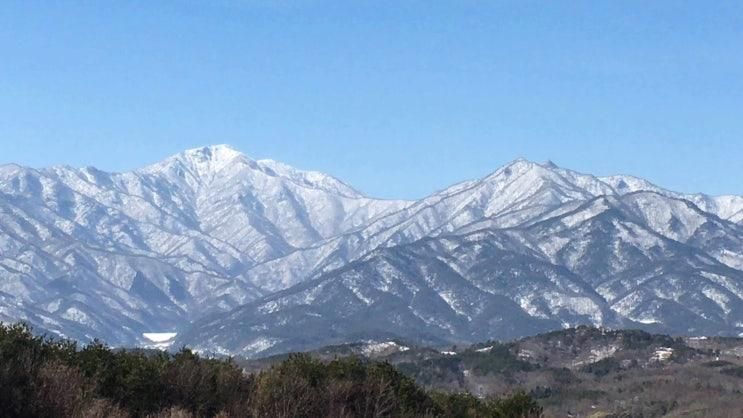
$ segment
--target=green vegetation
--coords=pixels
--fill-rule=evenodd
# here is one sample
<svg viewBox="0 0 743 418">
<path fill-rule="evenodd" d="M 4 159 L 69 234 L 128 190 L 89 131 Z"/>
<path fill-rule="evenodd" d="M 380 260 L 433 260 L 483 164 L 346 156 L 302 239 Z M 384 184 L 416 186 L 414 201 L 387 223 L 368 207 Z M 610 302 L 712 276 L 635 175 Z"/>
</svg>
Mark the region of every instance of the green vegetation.
<svg viewBox="0 0 743 418">
<path fill-rule="evenodd" d="M 622 370 L 621 363 L 614 357 L 608 357 L 582 367 L 581 371 L 592 374 L 599 377 L 605 376 L 611 373 L 620 371 Z"/>
<path fill-rule="evenodd" d="M 743 339 L 683 339 L 633 330 L 614 330 L 579 327 L 539 335 L 505 343 L 484 342 L 465 348 L 442 351 L 413 347 L 401 353 L 378 355 L 378 359 L 392 362 L 401 371 L 429 390 L 476 393 L 481 396 L 507 396 L 515 387 L 522 388 L 543 407 L 545 416 L 663 417 L 678 416 L 743 416 L 743 406 L 740 401 L 743 379 Z M 451 400 L 453 407 L 447 411 L 470 411 L 469 396 L 462 395 Z M 674 354 L 669 358 L 658 359 L 657 350 L 671 348 Z M 609 357 L 598 359 L 604 353 L 612 353 Z"/>
<path fill-rule="evenodd" d="M 702 364 L 702 366 L 712 368 L 717 368 L 729 366 L 734 365 L 734 364 L 728 361 L 722 360 L 711 360 L 713 361 L 706 362 Z"/>
<path fill-rule="evenodd" d="M 516 372 L 529 371 L 533 370 L 536 366 L 531 363 L 519 359 L 512 353 L 510 345 L 504 344 L 493 343 L 491 349 L 484 351 L 478 351 L 468 350 L 462 354 L 463 363 L 467 368 L 480 375 L 497 374 L 507 374 Z"/>
<path fill-rule="evenodd" d="M 446 356 L 442 357 L 429 358 L 421 360 L 417 359 L 410 361 L 402 362 L 395 365 L 402 373 L 415 379 L 418 383 L 428 387 L 447 381 L 460 381 L 461 359 L 458 357 Z"/>
<path fill-rule="evenodd" d="M 521 417 L 538 417 L 542 415 L 542 410 L 531 397 L 522 392 L 518 392 L 507 398 L 492 400 L 484 402 L 470 394 L 452 394 L 434 393 L 432 396 L 437 407 L 437 412 L 442 416 L 456 418 L 463 417 L 496 417 L 500 418 Z"/>
<path fill-rule="evenodd" d="M 0 326 L 0 415 L 10 417 L 209 417 L 385 417 L 541 417 L 541 409 L 533 399 L 521 391 L 500 399 L 480 399 L 471 395 L 427 392 L 388 363 L 373 362 L 351 357 L 324 362 L 302 354 L 295 354 L 263 371 L 249 375 L 230 360 L 205 359 L 185 349 L 173 355 L 158 351 L 136 350 L 113 350 L 98 341 L 80 348 L 70 341 L 57 341 L 33 335 L 28 327 L 21 325 Z"/>
<path fill-rule="evenodd" d="M 740 378 L 743 378 L 743 366 L 735 366 L 737 367 L 732 367 L 724 369 L 720 372 L 727 375 Z"/>
</svg>

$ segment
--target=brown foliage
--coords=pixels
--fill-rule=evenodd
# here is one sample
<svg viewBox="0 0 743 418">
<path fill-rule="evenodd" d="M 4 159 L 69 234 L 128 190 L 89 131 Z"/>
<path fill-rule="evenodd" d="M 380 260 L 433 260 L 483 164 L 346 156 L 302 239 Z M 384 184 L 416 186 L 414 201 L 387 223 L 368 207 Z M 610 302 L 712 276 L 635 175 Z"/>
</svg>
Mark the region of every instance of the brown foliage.
<svg viewBox="0 0 743 418">
<path fill-rule="evenodd" d="M 150 415 L 149 418 L 192 418 L 195 416 L 190 412 L 180 407 L 172 406 L 174 407 L 167 408 L 162 410 L 158 413 L 154 415 Z"/>
<path fill-rule="evenodd" d="M 69 417 L 81 415 L 85 406 L 84 404 L 87 392 L 85 380 L 79 370 L 68 366 L 56 361 L 52 361 L 43 364 L 38 371 L 34 383 L 35 404 L 38 406 L 37 413 L 42 416 L 49 417 Z"/>
<path fill-rule="evenodd" d="M 73 417 L 78 418 L 129 418 L 129 414 L 118 406 L 114 404 L 110 401 L 105 399 L 93 399 L 84 406 L 80 414 Z"/>
</svg>

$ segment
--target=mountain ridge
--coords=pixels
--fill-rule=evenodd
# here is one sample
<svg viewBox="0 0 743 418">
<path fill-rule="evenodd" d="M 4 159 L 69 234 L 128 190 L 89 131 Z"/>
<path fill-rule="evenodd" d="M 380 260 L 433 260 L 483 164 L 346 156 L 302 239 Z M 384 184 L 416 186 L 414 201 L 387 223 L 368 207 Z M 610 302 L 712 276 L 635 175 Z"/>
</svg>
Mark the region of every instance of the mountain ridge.
<svg viewBox="0 0 743 418">
<path fill-rule="evenodd" d="M 378 300 L 355 294 L 353 285 L 384 284 L 386 263 L 397 265 L 398 286 L 425 289 L 436 309 L 423 316 L 395 292 L 373 293 L 410 322 L 405 327 L 444 341 L 512 335 L 492 324 L 495 316 L 519 318 L 525 330 L 542 331 L 565 325 L 634 325 L 652 319 L 666 321 L 664 331 L 680 331 L 663 312 L 680 303 L 681 311 L 699 332 L 737 334 L 743 285 L 743 197 L 674 193 L 632 176 L 598 177 L 519 158 L 479 179 L 462 182 L 415 201 L 374 199 L 326 173 L 300 170 L 274 160 L 254 160 L 226 144 L 191 149 L 131 172 L 109 173 L 90 167 L 78 169 L 60 166 L 37 170 L 7 163 L 0 170 L 0 321 L 26 320 L 42 331 L 83 340 L 100 337 L 115 345 L 143 345 L 142 333 L 181 332 L 177 341 L 208 350 L 206 342 L 219 334 L 205 335 L 202 329 L 204 318 L 226 318 L 263 300 L 318 283 L 332 283 L 342 306 L 353 306 L 360 318 L 374 318 L 384 324 L 385 311 L 364 311 Z M 224 321 L 225 328 L 247 338 L 230 349 L 239 350 L 253 341 L 259 355 L 275 347 L 292 348 L 290 339 L 269 346 L 264 335 Z M 363 323 L 350 321 L 335 333 L 339 341 L 359 333 Z M 300 322 L 317 307 L 299 303 L 289 317 Z M 330 311 L 321 312 L 329 330 L 341 317 Z M 464 314 L 477 299 L 485 311 Z M 434 322 L 459 327 L 460 331 L 447 331 Z M 352 280 L 348 275 L 357 267 L 365 272 Z M 304 339 L 303 329 L 294 329 L 287 333 Z M 631 295 L 615 302 L 605 298 L 620 294 Z M 651 281 L 639 277 L 654 272 Z M 633 265 L 649 269 L 641 274 Z M 395 333 L 393 321 L 386 331 Z"/>
</svg>

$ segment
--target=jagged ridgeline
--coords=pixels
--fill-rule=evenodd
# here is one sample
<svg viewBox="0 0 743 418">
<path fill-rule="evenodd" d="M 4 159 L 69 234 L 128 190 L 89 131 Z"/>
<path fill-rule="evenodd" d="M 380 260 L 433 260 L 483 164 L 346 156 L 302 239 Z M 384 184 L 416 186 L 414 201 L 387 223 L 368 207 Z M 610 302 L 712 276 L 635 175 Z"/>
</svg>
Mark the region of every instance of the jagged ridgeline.
<svg viewBox="0 0 743 418">
<path fill-rule="evenodd" d="M 306 355 L 296 354 L 256 374 L 246 374 L 231 360 L 204 359 L 186 349 L 170 354 L 156 350 L 113 350 L 98 342 L 81 347 L 70 341 L 54 341 L 34 336 L 26 326 L 0 326 L 0 411 L 3 417 L 150 417 L 177 418 L 200 417 L 447 417 L 540 417 L 543 410 L 528 395 L 521 393 L 498 399 L 480 399 L 471 395 L 426 392 L 389 364 L 352 357 L 323 362 Z"/>
<path fill-rule="evenodd" d="M 631 176 L 594 177 L 548 164 L 517 160 L 483 178 L 458 184 L 417 201 L 372 199 L 329 175 L 299 170 L 271 160 L 254 160 L 225 145 L 189 150 L 148 167 L 125 173 L 108 173 L 92 168 L 52 167 L 38 170 L 14 165 L 0 166 L 0 319 L 9 322 L 23 320 L 50 334 L 86 341 L 99 337 L 116 346 L 161 346 L 186 344 L 197 350 L 254 357 L 354 341 L 402 339 L 420 344 L 461 344 L 493 339 L 508 339 L 581 324 L 619 328 L 636 328 L 678 335 L 740 335 L 743 331 L 743 197 L 678 194 Z"/>
</svg>

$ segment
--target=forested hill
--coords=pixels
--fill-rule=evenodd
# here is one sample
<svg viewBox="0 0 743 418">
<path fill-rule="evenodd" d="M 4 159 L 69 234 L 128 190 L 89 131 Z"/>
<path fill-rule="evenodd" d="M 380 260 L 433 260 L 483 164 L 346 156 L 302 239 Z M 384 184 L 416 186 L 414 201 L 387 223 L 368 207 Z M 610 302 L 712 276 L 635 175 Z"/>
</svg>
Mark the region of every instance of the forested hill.
<svg viewBox="0 0 743 418">
<path fill-rule="evenodd" d="M 209 417 L 521 417 L 541 417 L 541 409 L 527 394 L 519 393 L 497 399 L 480 399 L 471 395 L 426 391 L 387 362 L 371 361 L 358 357 L 322 361 L 298 353 L 256 374 L 246 373 L 231 360 L 204 359 L 186 349 L 174 354 L 153 350 L 113 350 L 98 341 L 81 348 L 71 341 L 54 341 L 33 335 L 30 329 L 22 325 L 0 326 L 0 417 L 161 417 L 166 418 Z"/>
<path fill-rule="evenodd" d="M 517 388 L 526 392 L 543 407 L 545 416 L 618 417 L 675 417 L 680 416 L 743 417 L 743 339 L 716 337 L 674 337 L 635 330 L 611 330 L 588 327 L 577 327 L 507 342 L 486 342 L 470 346 L 420 347 L 401 341 L 364 342 L 327 347 L 308 353 L 313 357 L 324 361 L 345 356 L 363 356 L 378 361 L 388 362 L 427 390 L 472 393 L 479 397 L 495 397 L 507 395 Z M 245 369 L 257 372 L 285 359 L 286 355 L 241 362 Z"/>
<path fill-rule="evenodd" d="M 174 354 L 156 350 L 115 350 L 99 342 L 82 347 L 73 342 L 36 336 L 24 325 L 0 326 L 0 416 L 7 417 L 378 417 L 557 417 L 572 416 L 619 417 L 677 417 L 682 416 L 743 417 L 743 338 L 672 337 L 631 330 L 611 330 L 583 327 L 553 332 L 509 342 L 487 342 L 464 347 L 419 347 L 401 341 L 363 342 L 328 347 L 305 353 L 276 356 L 257 360 L 204 358 L 184 348 Z"/>
</svg>

